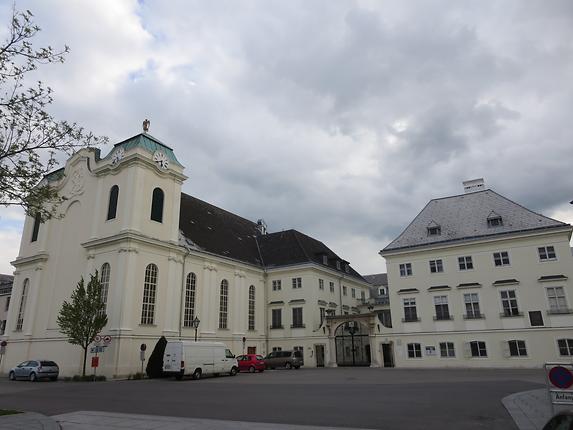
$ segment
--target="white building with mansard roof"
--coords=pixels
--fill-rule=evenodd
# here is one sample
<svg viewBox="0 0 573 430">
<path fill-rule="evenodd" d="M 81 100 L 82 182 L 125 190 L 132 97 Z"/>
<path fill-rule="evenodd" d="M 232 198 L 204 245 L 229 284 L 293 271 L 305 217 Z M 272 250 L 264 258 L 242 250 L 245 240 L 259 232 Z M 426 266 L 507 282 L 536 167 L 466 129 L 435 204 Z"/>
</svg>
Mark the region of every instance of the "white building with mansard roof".
<svg viewBox="0 0 573 430">
<path fill-rule="evenodd" d="M 298 349 L 303 351 L 306 366 L 336 365 L 335 347 L 325 323 L 325 316 L 355 314 L 368 293 L 369 284 L 345 261 L 321 242 L 295 230 L 267 233 L 264 221 L 253 222 L 180 192 L 185 179 L 184 168 L 170 147 L 144 132 L 115 145 L 103 159 L 97 149 L 81 149 L 67 161 L 65 167 L 45 177 L 65 200 L 57 209 L 58 216 L 45 222 L 27 217 L 18 256 L 12 263 L 15 268 L 12 298 L 3 339 L 8 342 L 0 373 L 24 360 L 41 357 L 57 361 L 63 375 L 78 374 L 81 368 L 81 348 L 69 344 L 58 329 L 57 317 L 64 300 L 69 299 L 80 278 L 98 271 L 103 285 L 108 323 L 101 334 L 111 336 L 112 341 L 100 358 L 99 374 L 117 378 L 140 370 L 139 349 L 143 342 L 151 349 L 162 335 L 170 339 L 193 339 L 195 332 L 190 323 L 197 316 L 200 320 L 197 336 L 202 340 L 221 340 L 237 354 L 249 351 L 263 354 L 278 349 Z"/>
<path fill-rule="evenodd" d="M 573 260 L 570 244 L 572 226 L 538 214 L 484 187 L 483 180 L 466 181 L 464 194 L 431 200 L 398 237 L 379 253 L 386 259 L 393 327 L 385 330 L 383 344 L 387 356 L 382 360 L 403 367 L 537 367 L 548 361 L 570 360 L 573 356 Z"/>
</svg>

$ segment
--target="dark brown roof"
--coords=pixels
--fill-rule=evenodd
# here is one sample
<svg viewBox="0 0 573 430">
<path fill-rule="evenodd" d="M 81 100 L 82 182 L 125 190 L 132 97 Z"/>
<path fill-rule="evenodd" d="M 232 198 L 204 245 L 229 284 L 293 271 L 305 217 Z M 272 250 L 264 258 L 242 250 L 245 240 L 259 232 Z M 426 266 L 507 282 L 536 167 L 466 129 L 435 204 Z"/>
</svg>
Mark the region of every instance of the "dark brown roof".
<svg viewBox="0 0 573 430">
<path fill-rule="evenodd" d="M 345 272 L 345 261 L 321 242 L 295 230 L 290 230 L 262 235 L 258 234 L 257 225 L 253 222 L 196 198 L 182 193 L 180 210 L 179 227 L 184 236 L 198 248 L 211 253 L 267 268 L 286 266 L 296 264 L 312 262 L 363 281 L 362 276 L 349 266 L 349 273 Z M 328 265 L 323 265 L 323 255 L 328 256 Z M 337 270 L 336 261 L 341 261 L 341 268 Z"/>
</svg>

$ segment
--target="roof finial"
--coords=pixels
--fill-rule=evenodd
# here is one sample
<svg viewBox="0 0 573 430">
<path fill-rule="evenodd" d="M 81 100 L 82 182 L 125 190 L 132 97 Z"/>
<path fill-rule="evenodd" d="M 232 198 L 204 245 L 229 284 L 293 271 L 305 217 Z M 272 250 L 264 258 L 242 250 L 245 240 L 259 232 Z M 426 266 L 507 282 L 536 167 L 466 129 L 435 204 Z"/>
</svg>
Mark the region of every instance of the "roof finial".
<svg viewBox="0 0 573 430">
<path fill-rule="evenodd" d="M 148 132 L 150 124 L 150 121 L 147 119 L 146 118 L 143 122 L 143 132 L 146 133 Z"/>
</svg>

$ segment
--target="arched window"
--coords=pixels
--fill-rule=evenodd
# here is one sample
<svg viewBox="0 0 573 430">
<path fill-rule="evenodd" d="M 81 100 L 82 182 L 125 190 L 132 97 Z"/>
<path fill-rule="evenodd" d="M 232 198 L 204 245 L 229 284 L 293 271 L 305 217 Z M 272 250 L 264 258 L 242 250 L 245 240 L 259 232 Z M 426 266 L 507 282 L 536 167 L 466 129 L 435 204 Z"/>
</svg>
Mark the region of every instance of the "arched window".
<svg viewBox="0 0 573 430">
<path fill-rule="evenodd" d="M 107 301 L 109 288 L 110 274 L 110 263 L 104 263 L 101 268 L 100 282 L 101 286 L 101 298 L 104 305 L 102 313 L 106 313 L 107 309 Z"/>
<path fill-rule="evenodd" d="M 158 270 L 156 264 L 149 264 L 146 268 L 145 274 L 142 309 L 141 324 L 149 325 L 154 323 L 154 315 L 156 296 Z"/>
<path fill-rule="evenodd" d="M 248 307 L 248 330 L 255 330 L 255 289 L 254 285 L 249 286 Z"/>
<path fill-rule="evenodd" d="M 15 331 L 22 331 L 25 313 L 25 310 L 28 292 L 29 286 L 29 280 L 28 278 L 24 280 L 21 297 L 19 309 L 17 317 L 16 327 Z"/>
<path fill-rule="evenodd" d="M 32 235 L 31 242 L 33 242 L 37 241 L 39 232 L 40 225 L 42 221 L 41 222 L 41 217 L 40 213 L 35 214 L 33 229 Z"/>
<path fill-rule="evenodd" d="M 114 185 L 110 190 L 109 196 L 108 211 L 106 220 L 116 219 L 117 206 L 119 193 L 119 189 L 118 185 Z"/>
<path fill-rule="evenodd" d="M 155 188 L 153 191 L 152 200 L 151 215 L 151 219 L 158 222 L 162 222 L 163 212 L 164 195 L 163 191 L 159 188 Z"/>
<path fill-rule="evenodd" d="M 184 319 L 184 327 L 191 327 L 195 314 L 195 308 L 196 286 L 196 275 L 193 273 L 188 273 L 186 280 L 185 298 Z"/>
<path fill-rule="evenodd" d="M 225 279 L 221 281 L 220 292 L 220 298 L 219 321 L 219 329 L 227 329 L 228 313 L 228 281 Z"/>
</svg>

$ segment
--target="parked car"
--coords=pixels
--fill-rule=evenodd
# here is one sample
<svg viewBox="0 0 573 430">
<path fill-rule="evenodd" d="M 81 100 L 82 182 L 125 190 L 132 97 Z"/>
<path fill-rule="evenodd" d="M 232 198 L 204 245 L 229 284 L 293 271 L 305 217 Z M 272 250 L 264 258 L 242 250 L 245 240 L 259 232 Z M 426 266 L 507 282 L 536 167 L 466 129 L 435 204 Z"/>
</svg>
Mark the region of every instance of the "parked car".
<svg viewBox="0 0 573 430">
<path fill-rule="evenodd" d="M 200 379 L 202 376 L 211 375 L 229 374 L 234 377 L 238 372 L 239 368 L 235 357 L 229 349 L 222 342 L 168 341 L 165 349 L 163 361 L 163 373 L 174 376 L 179 380 L 188 375 L 192 376 L 193 379 Z"/>
<path fill-rule="evenodd" d="M 263 372 L 266 367 L 264 359 L 262 355 L 252 354 L 247 354 L 243 355 L 237 356 L 237 360 L 239 367 L 239 371 L 248 371 L 253 374 L 256 371 Z"/>
<path fill-rule="evenodd" d="M 272 352 L 267 355 L 264 360 L 267 368 L 273 369 L 277 367 L 284 367 L 288 369 L 294 368 L 298 369 L 304 364 L 302 352 L 298 351 L 285 350 L 283 351 L 276 351 Z"/>
<path fill-rule="evenodd" d="M 9 379 L 13 381 L 17 379 L 26 379 L 34 382 L 40 379 L 46 378 L 56 382 L 59 374 L 59 367 L 54 361 L 46 360 L 29 360 L 21 363 L 15 367 L 9 370 Z"/>
</svg>

